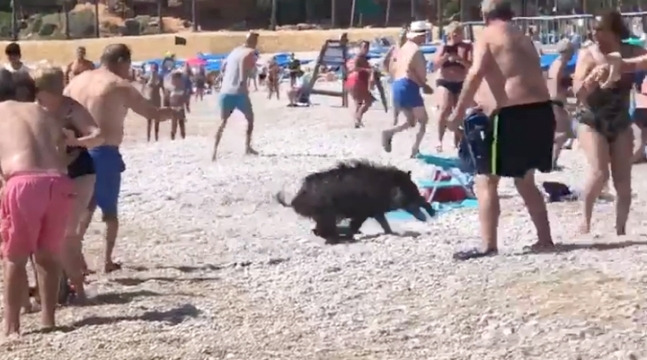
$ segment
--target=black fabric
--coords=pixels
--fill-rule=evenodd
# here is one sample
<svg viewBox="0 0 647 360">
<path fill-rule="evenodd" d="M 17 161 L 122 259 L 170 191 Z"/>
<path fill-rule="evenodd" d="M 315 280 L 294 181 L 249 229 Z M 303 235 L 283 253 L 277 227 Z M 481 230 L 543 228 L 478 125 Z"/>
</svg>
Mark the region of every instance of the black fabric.
<svg viewBox="0 0 647 360">
<path fill-rule="evenodd" d="M 538 170 L 542 172 L 548 172 L 552 170 L 552 154 L 555 130 L 556 124 L 551 102 L 545 102 L 519 105 L 502 108 L 490 117 L 489 127 L 483 134 L 482 151 L 488 155 L 476 159 L 477 172 L 481 174 L 490 174 L 504 177 L 523 178 L 529 170 Z"/>
</svg>

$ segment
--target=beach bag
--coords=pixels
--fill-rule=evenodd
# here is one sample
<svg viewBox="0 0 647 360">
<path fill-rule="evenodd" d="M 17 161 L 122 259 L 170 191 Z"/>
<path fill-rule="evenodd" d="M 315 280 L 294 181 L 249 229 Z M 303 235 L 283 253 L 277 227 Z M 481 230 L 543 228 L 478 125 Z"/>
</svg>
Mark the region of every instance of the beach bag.
<svg viewBox="0 0 647 360">
<path fill-rule="evenodd" d="M 426 188 L 421 191 L 421 195 L 429 202 L 447 203 L 450 202 L 459 202 L 469 198 L 469 194 L 463 186 L 459 184 L 452 186 L 441 186 L 434 188 Z M 437 171 L 433 177 L 433 181 L 440 182 L 448 182 L 452 180 L 452 175 L 442 171 Z"/>
</svg>

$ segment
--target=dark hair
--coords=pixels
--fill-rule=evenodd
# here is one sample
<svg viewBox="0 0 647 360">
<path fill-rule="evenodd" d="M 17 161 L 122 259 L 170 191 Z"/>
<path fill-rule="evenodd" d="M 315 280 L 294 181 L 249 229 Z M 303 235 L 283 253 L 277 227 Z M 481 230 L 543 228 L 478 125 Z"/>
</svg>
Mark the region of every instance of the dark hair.
<svg viewBox="0 0 647 360">
<path fill-rule="evenodd" d="M 624 21 L 620 12 L 616 10 L 609 10 L 604 12 L 599 16 L 597 21 L 596 28 L 608 31 L 619 37 L 621 40 L 628 39 L 631 35 L 631 34 Z"/>
<path fill-rule="evenodd" d="M 17 71 L 12 74 L 13 81 L 16 100 L 24 102 L 31 102 L 35 101 L 37 90 L 35 82 L 31 76 L 23 72 Z"/>
<path fill-rule="evenodd" d="M 105 65 L 116 65 L 120 63 L 127 62 L 131 62 L 131 51 L 129 47 L 125 44 L 121 43 L 111 44 L 105 47 L 100 59 L 101 63 Z"/>
<path fill-rule="evenodd" d="M 486 11 L 488 12 L 484 12 L 484 16 L 485 20 L 496 20 L 509 21 L 513 19 L 515 15 L 512 9 L 511 2 L 507 0 L 499 0 L 501 1 L 491 0 L 495 2 L 490 6 L 492 7 Z"/>
<path fill-rule="evenodd" d="M 14 42 L 10 43 L 5 47 L 5 55 L 9 56 L 14 55 L 20 56 L 21 54 L 21 50 L 20 45 Z"/>
<path fill-rule="evenodd" d="M 363 40 L 359 42 L 359 45 L 362 46 L 370 46 L 370 42 L 366 40 Z"/>
<path fill-rule="evenodd" d="M 0 101 L 15 100 L 16 94 L 16 89 L 13 76 L 11 72 L 5 69 L 0 69 Z"/>
</svg>

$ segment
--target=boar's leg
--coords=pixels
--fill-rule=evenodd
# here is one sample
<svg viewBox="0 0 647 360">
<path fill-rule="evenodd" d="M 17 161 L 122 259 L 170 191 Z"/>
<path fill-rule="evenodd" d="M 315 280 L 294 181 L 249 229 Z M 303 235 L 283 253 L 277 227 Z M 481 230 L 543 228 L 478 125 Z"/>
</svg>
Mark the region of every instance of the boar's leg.
<svg viewBox="0 0 647 360">
<path fill-rule="evenodd" d="M 364 217 L 358 217 L 356 218 L 352 218 L 350 222 L 350 232 L 351 236 L 355 234 L 358 234 L 361 227 L 366 220 L 368 218 Z"/>
<path fill-rule="evenodd" d="M 393 232 L 384 214 L 379 214 L 381 215 L 374 216 L 374 218 L 380 225 L 383 229 L 386 234 L 392 234 Z"/>
<path fill-rule="evenodd" d="M 336 241 L 338 237 L 336 225 L 336 216 L 321 215 L 314 218 L 316 225 L 315 229 L 313 229 L 313 233 L 317 236 L 326 239 L 326 243 L 328 243 Z"/>
</svg>

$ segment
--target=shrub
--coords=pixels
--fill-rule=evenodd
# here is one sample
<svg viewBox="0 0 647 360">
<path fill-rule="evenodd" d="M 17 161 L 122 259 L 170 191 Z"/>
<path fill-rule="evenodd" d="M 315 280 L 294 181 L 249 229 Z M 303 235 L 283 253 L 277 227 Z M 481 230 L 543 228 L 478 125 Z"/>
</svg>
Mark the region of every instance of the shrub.
<svg viewBox="0 0 647 360">
<path fill-rule="evenodd" d="M 91 36 L 93 36 L 95 27 L 95 16 L 93 11 L 88 9 L 88 10 L 77 11 L 70 13 L 69 18 L 69 33 L 72 38 L 81 38 Z"/>
<path fill-rule="evenodd" d="M 31 32 L 34 33 L 39 33 L 40 30 L 43 24 L 43 16 L 39 14 L 38 14 L 34 16 L 33 21 L 31 25 Z"/>
<path fill-rule="evenodd" d="M 58 24 L 47 23 L 42 25 L 38 33 L 39 37 L 48 37 L 53 35 L 58 28 Z"/>
</svg>

